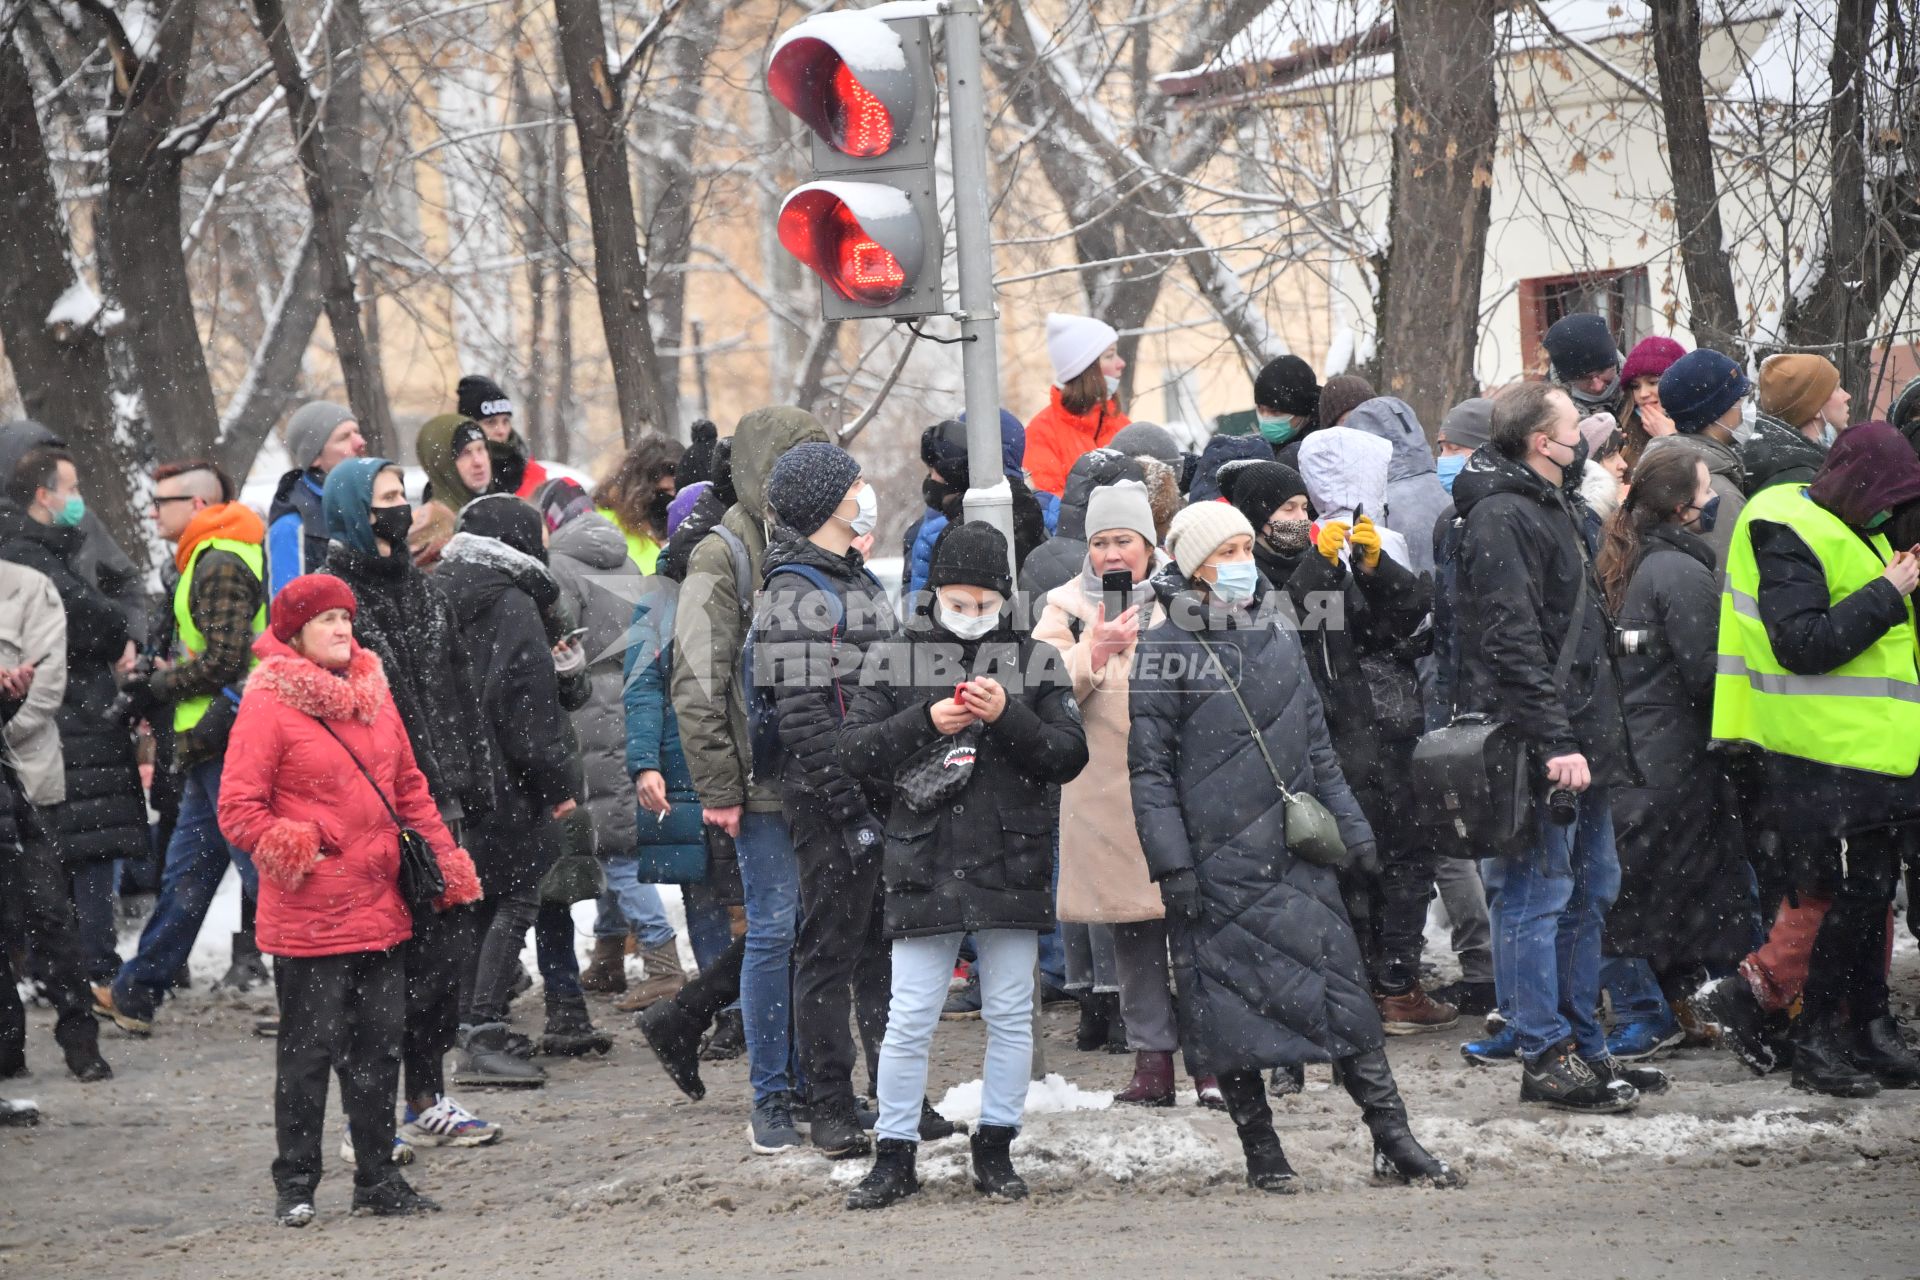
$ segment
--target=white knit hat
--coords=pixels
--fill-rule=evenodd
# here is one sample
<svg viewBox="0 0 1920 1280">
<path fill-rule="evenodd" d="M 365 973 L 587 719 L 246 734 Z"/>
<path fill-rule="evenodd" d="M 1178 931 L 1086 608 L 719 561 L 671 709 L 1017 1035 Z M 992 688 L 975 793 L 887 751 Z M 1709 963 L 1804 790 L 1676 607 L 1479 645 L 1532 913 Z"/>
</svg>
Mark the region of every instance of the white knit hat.
<svg viewBox="0 0 1920 1280">
<path fill-rule="evenodd" d="M 1222 500 L 1190 504 L 1174 518 L 1166 539 L 1166 549 L 1174 558 L 1182 576 L 1191 579 L 1198 568 L 1224 543 L 1236 535 L 1253 536 L 1252 526 L 1238 509 Z"/>
<path fill-rule="evenodd" d="M 1084 530 L 1088 538 L 1103 531 L 1120 529 L 1138 532 L 1150 547 L 1156 543 L 1157 535 L 1148 493 L 1144 484 L 1134 480 L 1122 480 L 1092 489 L 1085 508 Z"/>
<path fill-rule="evenodd" d="M 1046 319 L 1047 347 L 1053 370 L 1053 384 L 1063 387 L 1095 363 L 1106 349 L 1118 343 L 1118 334 L 1112 327 L 1101 321 L 1090 317 L 1049 313 Z"/>
</svg>

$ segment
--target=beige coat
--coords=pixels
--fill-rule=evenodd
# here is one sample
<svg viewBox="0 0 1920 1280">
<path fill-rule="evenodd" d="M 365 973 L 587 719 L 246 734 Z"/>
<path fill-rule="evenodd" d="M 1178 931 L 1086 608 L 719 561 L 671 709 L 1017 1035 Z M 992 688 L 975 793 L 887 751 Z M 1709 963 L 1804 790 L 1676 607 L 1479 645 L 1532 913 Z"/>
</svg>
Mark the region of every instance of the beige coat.
<svg viewBox="0 0 1920 1280">
<path fill-rule="evenodd" d="M 1062 921 L 1081 923 L 1136 922 L 1163 918 L 1164 909 L 1157 889 L 1151 881 L 1133 819 L 1128 761 L 1130 669 L 1134 647 L 1112 658 L 1100 673 L 1091 668 L 1090 635 L 1100 602 L 1086 598 L 1079 576 L 1050 592 L 1033 637 L 1063 652 L 1083 714 L 1090 762 L 1061 792 L 1059 875 L 1056 912 Z M 1155 603 L 1139 628 L 1142 635 L 1158 617 Z M 1080 619 L 1080 639 L 1074 640 L 1074 618 Z"/>
<path fill-rule="evenodd" d="M 52 582 L 38 571 L 0 560 L 0 667 L 12 668 L 26 662 L 37 662 L 36 673 L 25 699 L 5 728 L 4 746 L 27 799 L 37 806 L 60 804 L 66 796 L 63 750 L 55 718 L 65 696 L 67 677 L 67 641 L 65 608 Z"/>
</svg>

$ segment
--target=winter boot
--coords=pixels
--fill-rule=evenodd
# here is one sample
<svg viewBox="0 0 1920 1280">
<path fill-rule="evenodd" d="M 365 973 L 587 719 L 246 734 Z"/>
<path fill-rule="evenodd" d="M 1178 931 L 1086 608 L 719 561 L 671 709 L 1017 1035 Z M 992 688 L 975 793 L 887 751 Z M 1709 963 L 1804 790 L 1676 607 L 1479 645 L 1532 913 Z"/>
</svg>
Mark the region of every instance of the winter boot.
<svg viewBox="0 0 1920 1280">
<path fill-rule="evenodd" d="M 1495 988 L 1493 982 L 1471 982 L 1463 979 L 1433 988 L 1429 993 L 1432 999 L 1440 1003 L 1453 1006 L 1461 1015 L 1481 1017 L 1494 1011 L 1496 1004 Z"/>
<path fill-rule="evenodd" d="M 0 1098 L 0 1127 L 21 1127 L 37 1125 L 40 1119 L 40 1111 L 36 1102 L 25 1100 L 12 1100 Z"/>
<path fill-rule="evenodd" d="M 1175 1105 L 1173 1054 L 1169 1051 L 1142 1051 L 1137 1053 L 1135 1070 L 1129 1085 L 1114 1097 L 1114 1103 L 1147 1107 L 1171 1107 Z"/>
<path fill-rule="evenodd" d="M 1743 975 L 1737 974 L 1710 981 L 1696 991 L 1688 1003 L 1719 1028 L 1720 1042 L 1757 1075 L 1767 1075 L 1780 1065 L 1766 1026 L 1766 1013 Z"/>
<path fill-rule="evenodd" d="M 700 1076 L 700 1026 L 675 1001 L 664 1001 L 637 1015 L 634 1024 L 674 1084 L 694 1102 L 704 1099 L 705 1089 Z"/>
<path fill-rule="evenodd" d="M 1077 1049 L 1084 1052 L 1096 1052 L 1104 1049 L 1109 1039 L 1111 1021 L 1118 1016 L 1118 994 L 1087 991 L 1080 999 L 1080 1013 L 1075 1042 Z"/>
<path fill-rule="evenodd" d="M 615 1002 L 615 1007 L 624 1012 L 638 1012 L 677 994 L 686 984 L 687 976 L 681 962 L 676 941 L 670 940 L 658 946 L 643 948 L 640 953 L 645 969 L 645 977 L 622 999 Z"/>
<path fill-rule="evenodd" d="M 1862 1098 L 1876 1095 L 1882 1087 L 1873 1075 L 1854 1065 L 1848 1054 L 1849 1041 L 1838 1028 L 1836 1016 L 1803 1012 L 1793 1036 L 1794 1056 L 1791 1083 L 1795 1088 L 1840 1097 Z"/>
<path fill-rule="evenodd" d="M 63 1047 L 63 1052 L 69 1072 L 80 1082 L 88 1083 L 112 1079 L 113 1073 L 110 1066 L 99 1053 L 97 1039 L 86 1043 Z"/>
<path fill-rule="evenodd" d="M 625 968 L 625 939 L 618 937 L 596 937 L 588 965 L 580 973 L 580 985 L 585 992 L 603 994 L 616 994 L 627 991 L 627 980 Z"/>
<path fill-rule="evenodd" d="M 391 1173 L 383 1181 L 367 1186 L 355 1185 L 350 1213 L 354 1216 L 413 1216 L 440 1210 L 441 1205 L 416 1191 L 398 1173 Z"/>
<path fill-rule="evenodd" d="M 1374 999 L 1386 1034 L 1399 1036 L 1446 1029 L 1455 1026 L 1459 1020 L 1459 1011 L 1454 1005 L 1437 1002 L 1416 983 L 1406 991 L 1398 994 L 1374 993 Z"/>
<path fill-rule="evenodd" d="M 1297 1190 L 1297 1177 L 1286 1158 L 1274 1126 L 1262 1079 L 1258 1071 L 1241 1071 L 1223 1074 L 1218 1080 L 1247 1162 L 1247 1182 L 1250 1187 L 1270 1193 L 1289 1194 Z"/>
<path fill-rule="evenodd" d="M 1339 1060 L 1336 1073 L 1347 1092 L 1360 1108 L 1374 1143 L 1373 1173 L 1376 1179 L 1444 1188 L 1464 1187 L 1466 1178 L 1443 1160 L 1431 1155 L 1415 1138 L 1408 1124 L 1406 1111 L 1383 1048 Z"/>
<path fill-rule="evenodd" d="M 1602 1080 L 1577 1054 L 1574 1041 L 1570 1038 L 1532 1059 L 1523 1059 L 1521 1101 L 1542 1103 L 1556 1109 L 1602 1114 L 1630 1111 L 1639 1101 L 1639 1092 L 1623 1080 Z"/>
<path fill-rule="evenodd" d="M 1030 1189 L 1013 1168 L 1010 1158 L 1010 1145 L 1019 1131 L 1010 1125 L 978 1125 L 969 1138 L 975 1189 L 993 1199 L 1007 1201 L 1025 1199 Z"/>
<path fill-rule="evenodd" d="M 889 1206 L 918 1192 L 920 1185 L 915 1173 L 917 1143 L 896 1139 L 879 1139 L 873 1167 L 863 1180 L 848 1194 L 846 1205 L 849 1210 L 879 1209 Z"/>
<path fill-rule="evenodd" d="M 871 1142 L 862 1127 L 852 1098 L 847 1096 L 813 1100 L 810 1118 L 810 1139 L 815 1149 L 828 1158 L 836 1160 L 864 1156 L 871 1152 Z"/>
<path fill-rule="evenodd" d="M 1104 1050 L 1111 1055 L 1123 1055 L 1131 1051 L 1128 1039 L 1128 1033 L 1118 1003 L 1118 993 L 1110 993 L 1109 998 L 1113 1000 L 1112 1013 L 1108 1021 L 1108 1037 Z"/>
<path fill-rule="evenodd" d="M 549 1056 L 583 1057 L 593 1053 L 607 1054 L 613 1043 L 610 1037 L 593 1026 L 582 998 L 576 1002 L 557 1002 L 549 1011 L 544 1031 L 539 1042 L 539 1052 Z"/>
<path fill-rule="evenodd" d="M 316 1214 L 311 1191 L 302 1190 L 282 1191 L 277 1194 L 274 1215 L 278 1225 L 290 1228 L 304 1228 L 312 1222 Z"/>
<path fill-rule="evenodd" d="M 941 1020 L 973 1020 L 981 1017 L 982 999 L 977 972 L 969 976 L 964 985 L 950 993 L 944 1005 L 940 1016 Z"/>
<path fill-rule="evenodd" d="M 729 1061 L 741 1057 L 746 1051 L 743 1014 L 738 1008 L 721 1011 L 698 1054 L 700 1061 Z"/>
<path fill-rule="evenodd" d="M 23 1043 L 12 1045 L 0 1046 L 0 1081 L 28 1076 L 30 1073 L 26 1063 Z"/>
<path fill-rule="evenodd" d="M 232 934 L 232 959 L 227 970 L 215 985 L 215 989 L 245 992 L 255 987 L 270 984 L 271 976 L 256 944 L 254 933 L 250 928 Z"/>
<path fill-rule="evenodd" d="M 1207 1110 L 1226 1111 L 1226 1101 L 1215 1076 L 1199 1076 L 1194 1078 L 1198 1106 Z"/>
<path fill-rule="evenodd" d="M 1883 1014 L 1871 1020 L 1857 1032 L 1852 1060 L 1855 1066 L 1873 1076 L 1883 1088 L 1906 1089 L 1920 1086 L 1920 1059 L 1906 1042 L 1893 1018 Z"/>
<path fill-rule="evenodd" d="M 454 1083 L 466 1087 L 541 1087 L 547 1081 L 543 1069 L 511 1051 L 508 1041 L 509 1030 L 504 1023 L 487 1023 L 463 1031 L 459 1064 L 453 1074 Z"/>
<path fill-rule="evenodd" d="M 1268 1088 L 1273 1097 L 1289 1097 L 1301 1094 L 1305 1087 L 1304 1064 L 1295 1063 L 1274 1067 L 1271 1073 Z"/>
<path fill-rule="evenodd" d="M 923 1097 L 919 1129 L 920 1140 L 924 1142 L 939 1141 L 967 1131 L 966 1125 L 946 1119 L 933 1105 L 929 1100 Z"/>
</svg>

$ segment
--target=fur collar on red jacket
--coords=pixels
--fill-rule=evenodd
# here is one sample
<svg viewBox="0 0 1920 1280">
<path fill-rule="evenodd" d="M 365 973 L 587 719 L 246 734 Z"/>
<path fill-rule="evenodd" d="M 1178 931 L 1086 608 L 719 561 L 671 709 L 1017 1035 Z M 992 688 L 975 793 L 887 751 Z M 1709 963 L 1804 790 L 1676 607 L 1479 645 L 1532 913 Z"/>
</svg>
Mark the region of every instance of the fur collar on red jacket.
<svg viewBox="0 0 1920 1280">
<path fill-rule="evenodd" d="M 350 661 L 343 675 L 322 668 L 267 631 L 257 637 L 252 648 L 261 661 L 249 676 L 249 683 L 265 686 L 281 702 L 292 709 L 323 720 L 350 720 L 372 725 L 390 694 L 380 658 L 354 641 Z"/>
</svg>

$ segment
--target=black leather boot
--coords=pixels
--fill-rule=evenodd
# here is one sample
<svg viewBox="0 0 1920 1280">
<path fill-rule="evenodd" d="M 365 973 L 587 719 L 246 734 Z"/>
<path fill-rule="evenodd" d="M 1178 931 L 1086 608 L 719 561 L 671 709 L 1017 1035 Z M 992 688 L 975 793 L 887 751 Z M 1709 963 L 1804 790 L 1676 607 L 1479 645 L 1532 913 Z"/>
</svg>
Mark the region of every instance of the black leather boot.
<svg viewBox="0 0 1920 1280">
<path fill-rule="evenodd" d="M 846 1207 L 854 1210 L 884 1208 L 918 1192 L 920 1187 L 915 1170 L 917 1146 L 914 1142 L 896 1139 L 881 1139 L 877 1141 L 875 1161 L 869 1173 L 847 1196 Z"/>
<path fill-rule="evenodd" d="M 1247 1182 L 1250 1187 L 1270 1193 L 1289 1194 L 1297 1190 L 1297 1176 L 1287 1160 L 1273 1124 L 1262 1075 L 1257 1071 L 1222 1073 L 1218 1082 L 1241 1143 L 1247 1167 Z"/>
<path fill-rule="evenodd" d="M 1882 1088 L 1874 1076 L 1854 1065 L 1849 1056 L 1849 1040 L 1839 1028 L 1837 1015 L 1810 1015 L 1803 1012 L 1792 1037 L 1794 1046 L 1792 1083 L 1795 1088 L 1839 1097 L 1860 1098 L 1876 1095 Z"/>
<path fill-rule="evenodd" d="M 700 1073 L 702 1027 L 694 1017 L 685 1011 L 677 1000 L 666 1000 L 652 1006 L 635 1017 L 634 1024 L 674 1083 L 693 1101 L 704 1099 L 705 1089 Z"/>
<path fill-rule="evenodd" d="M 981 1124 L 969 1135 L 975 1189 L 991 1198 L 1007 1201 L 1025 1199 L 1030 1189 L 1013 1168 L 1010 1158 L 1010 1145 L 1019 1131 L 1011 1126 Z"/>
<path fill-rule="evenodd" d="M 1855 1066 L 1873 1076 L 1882 1087 L 1901 1089 L 1920 1087 L 1920 1058 L 1906 1042 L 1893 1018 L 1883 1014 L 1870 1020 L 1856 1032 L 1852 1061 Z"/>
<path fill-rule="evenodd" d="M 1339 1060 L 1336 1073 L 1349 1095 L 1361 1109 L 1374 1143 L 1373 1171 L 1376 1178 L 1408 1184 L 1418 1183 L 1444 1188 L 1464 1187 L 1467 1178 L 1444 1161 L 1430 1154 L 1415 1138 L 1408 1124 L 1406 1111 L 1383 1048 Z"/>
</svg>

